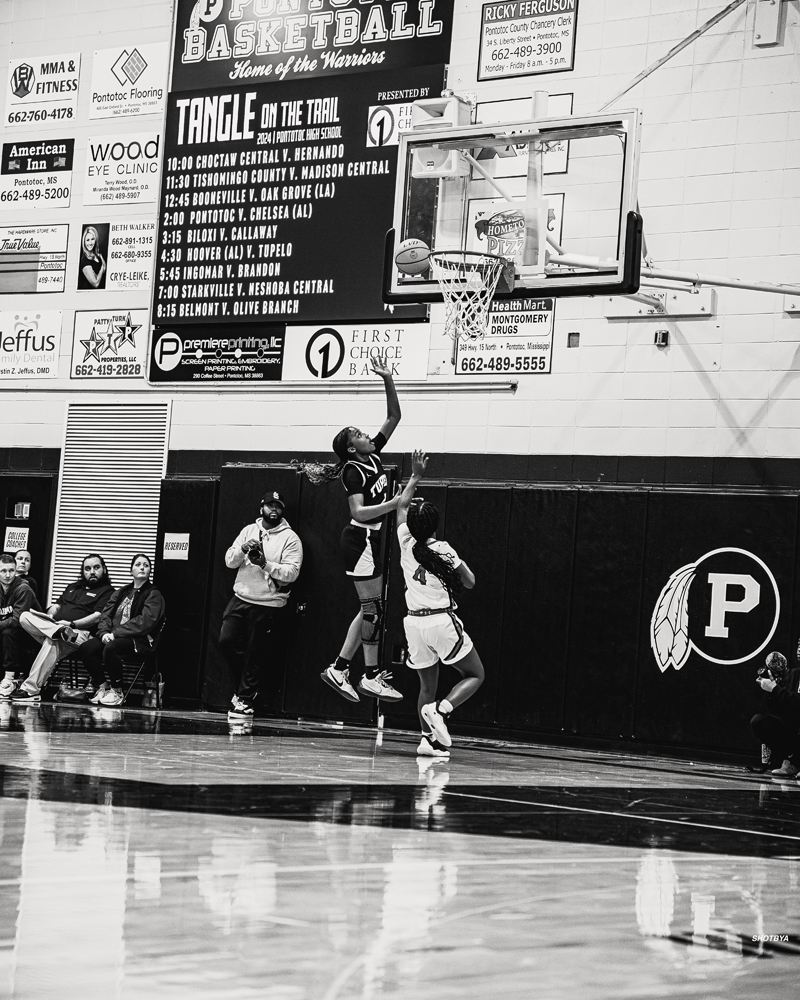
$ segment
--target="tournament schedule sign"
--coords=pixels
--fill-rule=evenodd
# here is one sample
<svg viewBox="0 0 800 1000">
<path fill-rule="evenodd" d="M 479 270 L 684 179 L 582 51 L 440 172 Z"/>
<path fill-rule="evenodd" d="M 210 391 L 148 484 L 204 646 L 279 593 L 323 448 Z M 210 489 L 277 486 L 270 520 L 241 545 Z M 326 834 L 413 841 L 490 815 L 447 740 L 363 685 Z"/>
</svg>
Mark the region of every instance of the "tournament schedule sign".
<svg viewBox="0 0 800 1000">
<path fill-rule="evenodd" d="M 567 71 L 574 69 L 574 63 L 578 0 L 503 0 L 484 4 L 482 11 L 481 35 L 478 80 L 486 80 Z"/>
<path fill-rule="evenodd" d="M 405 0 L 401 3 L 339 0 L 294 0 L 290 3 L 279 3 L 274 0 L 178 0 L 171 91 L 182 91 L 205 87 L 217 88 L 437 64 L 448 62 L 453 14 L 453 0 Z"/>
<path fill-rule="evenodd" d="M 154 292 L 153 323 L 175 325 L 197 323 L 356 321 L 383 319 L 387 312 L 381 297 L 385 231 L 391 226 L 397 145 L 378 145 L 369 127 L 377 106 L 396 107 L 442 92 L 443 66 L 432 66 L 411 70 L 242 88 L 172 94 L 169 99 Z M 425 316 L 424 306 L 397 307 L 395 317 Z"/>
</svg>

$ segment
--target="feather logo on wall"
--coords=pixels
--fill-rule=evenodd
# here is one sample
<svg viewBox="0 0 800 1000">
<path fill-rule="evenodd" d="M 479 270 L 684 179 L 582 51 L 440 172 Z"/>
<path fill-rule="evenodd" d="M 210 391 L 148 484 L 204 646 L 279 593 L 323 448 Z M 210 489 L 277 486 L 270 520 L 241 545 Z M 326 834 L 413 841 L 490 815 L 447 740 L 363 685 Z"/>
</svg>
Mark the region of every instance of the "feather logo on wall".
<svg viewBox="0 0 800 1000">
<path fill-rule="evenodd" d="M 677 670 L 681 669 L 689 657 L 692 647 L 689 637 L 688 598 L 691 584 L 695 577 L 697 564 L 691 562 L 674 572 L 660 594 L 652 617 L 650 630 L 651 646 L 661 671 L 665 672 L 671 664 Z"/>
</svg>

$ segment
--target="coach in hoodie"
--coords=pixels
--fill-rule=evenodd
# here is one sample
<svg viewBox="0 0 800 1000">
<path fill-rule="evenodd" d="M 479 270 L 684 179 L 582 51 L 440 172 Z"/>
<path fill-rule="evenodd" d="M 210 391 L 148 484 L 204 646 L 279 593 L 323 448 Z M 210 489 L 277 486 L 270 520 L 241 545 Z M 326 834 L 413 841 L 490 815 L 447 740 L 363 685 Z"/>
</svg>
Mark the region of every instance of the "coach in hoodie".
<svg viewBox="0 0 800 1000">
<path fill-rule="evenodd" d="M 33 591 L 24 578 L 16 576 L 16 566 L 14 554 L 2 553 L 0 557 L 0 634 L 2 641 L 4 677 L 0 685 L 0 698 L 8 699 L 15 691 L 18 683 L 16 675 L 27 671 L 38 649 L 37 645 L 20 625 L 20 617 L 24 612 L 32 610 L 42 611 Z"/>
<path fill-rule="evenodd" d="M 298 578 L 303 558 L 302 543 L 283 516 L 285 501 L 279 492 L 271 491 L 264 495 L 260 504 L 260 518 L 243 528 L 225 555 L 227 568 L 238 570 L 234 586 L 234 594 L 225 610 L 218 644 L 229 670 L 234 689 L 229 720 L 252 719 L 254 701 L 258 692 L 262 671 L 275 647 L 274 639 L 283 622 L 291 585 Z"/>
</svg>

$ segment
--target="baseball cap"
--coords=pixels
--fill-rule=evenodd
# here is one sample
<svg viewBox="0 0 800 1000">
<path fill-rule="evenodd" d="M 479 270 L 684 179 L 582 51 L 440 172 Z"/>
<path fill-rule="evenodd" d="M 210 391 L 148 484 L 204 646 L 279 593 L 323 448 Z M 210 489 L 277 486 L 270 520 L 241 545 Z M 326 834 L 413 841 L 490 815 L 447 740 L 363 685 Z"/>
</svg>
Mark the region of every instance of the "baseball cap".
<svg viewBox="0 0 800 1000">
<path fill-rule="evenodd" d="M 286 503 L 279 491 L 268 491 L 263 496 L 260 502 L 260 507 L 268 503 L 277 503 L 281 505 L 281 507 L 285 509 Z"/>
</svg>

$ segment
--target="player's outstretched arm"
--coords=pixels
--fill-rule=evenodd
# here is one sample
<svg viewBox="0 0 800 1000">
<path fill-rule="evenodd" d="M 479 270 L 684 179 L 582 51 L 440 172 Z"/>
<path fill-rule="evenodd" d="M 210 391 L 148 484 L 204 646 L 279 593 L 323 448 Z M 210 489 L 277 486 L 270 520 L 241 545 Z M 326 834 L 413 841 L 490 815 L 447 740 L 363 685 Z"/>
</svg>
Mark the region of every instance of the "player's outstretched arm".
<svg viewBox="0 0 800 1000">
<path fill-rule="evenodd" d="M 401 411 L 398 397 L 390 369 L 384 352 L 377 351 L 371 357 L 372 366 L 374 373 L 380 376 L 384 381 L 387 403 L 387 416 L 380 430 L 386 440 L 390 438 L 401 418 Z"/>
<path fill-rule="evenodd" d="M 412 474 L 400 496 L 397 508 L 397 525 L 406 523 L 408 510 L 413 498 L 417 486 L 424 474 L 429 460 L 428 455 L 421 450 L 414 450 L 412 457 Z"/>
</svg>

